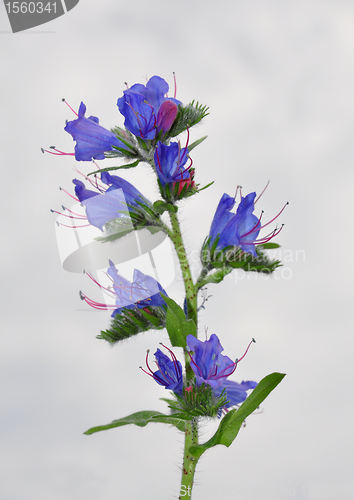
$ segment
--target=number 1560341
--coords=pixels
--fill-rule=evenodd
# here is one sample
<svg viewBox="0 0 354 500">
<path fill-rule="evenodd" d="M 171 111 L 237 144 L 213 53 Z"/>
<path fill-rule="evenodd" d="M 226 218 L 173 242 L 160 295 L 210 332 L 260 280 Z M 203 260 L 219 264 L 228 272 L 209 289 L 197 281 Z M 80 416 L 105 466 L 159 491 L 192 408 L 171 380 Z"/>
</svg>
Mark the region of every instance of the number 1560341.
<svg viewBox="0 0 354 500">
<path fill-rule="evenodd" d="M 5 4 L 8 12 L 13 14 L 22 13 L 38 13 L 36 14 L 45 13 L 57 13 L 57 2 L 49 2 L 45 3 L 41 2 L 20 2 L 14 1 L 16 2 L 9 2 Z"/>
</svg>

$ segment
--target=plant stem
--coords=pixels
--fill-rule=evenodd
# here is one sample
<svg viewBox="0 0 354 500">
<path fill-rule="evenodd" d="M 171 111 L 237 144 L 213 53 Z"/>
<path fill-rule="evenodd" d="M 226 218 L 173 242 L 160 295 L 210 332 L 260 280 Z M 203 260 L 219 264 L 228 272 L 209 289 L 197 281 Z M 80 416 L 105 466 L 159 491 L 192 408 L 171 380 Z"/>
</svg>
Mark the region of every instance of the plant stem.
<svg viewBox="0 0 354 500">
<path fill-rule="evenodd" d="M 170 212 L 170 217 L 173 234 L 169 235 L 174 245 L 180 263 L 186 294 L 186 301 L 187 317 L 193 320 L 197 326 L 197 295 L 198 291 L 193 281 L 189 264 L 180 229 L 178 218 L 176 213 Z M 179 499 L 191 499 L 195 471 L 197 460 L 189 451 L 189 447 L 193 444 L 198 444 L 198 420 L 195 418 L 185 423 L 185 441 L 183 462 L 181 486 Z M 184 348 L 186 376 L 186 382 L 187 386 L 193 383 L 195 376 L 190 364 L 190 359 L 188 351 Z"/>
<path fill-rule="evenodd" d="M 193 419 L 186 423 L 185 438 L 185 443 L 183 463 L 181 486 L 180 491 L 179 500 L 186 499 L 190 499 L 192 495 L 192 491 L 194 478 L 195 469 L 197 464 L 198 459 L 191 455 L 189 451 L 189 447 L 193 444 L 198 444 L 198 424 L 197 419 Z"/>
</svg>

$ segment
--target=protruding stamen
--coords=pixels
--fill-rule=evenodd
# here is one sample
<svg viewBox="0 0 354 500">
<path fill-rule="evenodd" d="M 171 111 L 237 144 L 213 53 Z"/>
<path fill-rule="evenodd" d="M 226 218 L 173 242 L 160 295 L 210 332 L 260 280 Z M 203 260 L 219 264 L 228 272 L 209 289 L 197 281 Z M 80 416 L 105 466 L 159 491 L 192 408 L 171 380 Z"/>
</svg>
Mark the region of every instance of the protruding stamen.
<svg viewBox="0 0 354 500">
<path fill-rule="evenodd" d="M 238 364 L 246 355 L 251 345 L 251 344 L 256 342 L 254 338 L 253 337 L 249 344 L 245 352 L 241 358 L 236 361 L 236 364 Z"/>
<path fill-rule="evenodd" d="M 176 77 L 175 72 L 173 72 L 174 86 L 174 98 L 176 98 L 177 88 Z"/>
<path fill-rule="evenodd" d="M 73 195 L 64 189 L 60 187 L 59 186 L 59 190 L 60 190 L 64 192 L 73 199 L 77 202 L 79 202 L 79 199 L 78 198 L 73 196 Z"/>
<path fill-rule="evenodd" d="M 65 99 L 64 97 L 62 100 L 69 108 L 69 110 L 70 108 L 72 112 L 78 117 L 78 113 L 69 105 Z"/>
<path fill-rule="evenodd" d="M 261 193 L 256 199 L 254 202 L 255 205 L 258 200 L 259 200 L 266 190 L 270 182 L 269 179 L 266 185 Z"/>
<path fill-rule="evenodd" d="M 59 150 L 54 146 L 50 146 L 49 150 L 50 149 L 54 150 L 55 152 L 43 149 L 42 147 L 41 149 L 42 153 L 46 152 L 53 155 L 62 155 L 75 156 L 75 153 L 70 153 L 64 152 L 60 150 Z"/>
</svg>

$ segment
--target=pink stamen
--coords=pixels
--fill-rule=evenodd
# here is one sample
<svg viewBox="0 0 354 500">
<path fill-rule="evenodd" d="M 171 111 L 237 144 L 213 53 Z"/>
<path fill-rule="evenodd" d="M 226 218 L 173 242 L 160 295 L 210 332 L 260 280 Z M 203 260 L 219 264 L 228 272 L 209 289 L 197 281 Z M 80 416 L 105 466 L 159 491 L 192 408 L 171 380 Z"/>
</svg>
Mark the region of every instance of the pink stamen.
<svg viewBox="0 0 354 500">
<path fill-rule="evenodd" d="M 176 77 L 175 72 L 173 72 L 174 84 L 174 98 L 176 98 L 177 88 Z"/>
<path fill-rule="evenodd" d="M 64 97 L 62 100 L 69 108 L 78 118 L 78 113 L 71 107 L 65 99 Z"/>
<path fill-rule="evenodd" d="M 50 154 L 57 155 L 64 155 L 75 156 L 75 153 L 70 153 L 64 152 L 55 148 L 55 146 L 50 146 L 50 149 L 54 150 L 55 152 L 43 149 L 42 147 L 41 149 L 42 153 L 46 152 Z"/>
<path fill-rule="evenodd" d="M 84 270 L 84 274 L 85 274 L 96 284 L 103 290 L 107 291 L 110 294 L 114 296 L 116 296 L 116 295 L 111 289 L 107 288 L 102 285 L 97 281 L 96 281 L 92 275 Z"/>
<path fill-rule="evenodd" d="M 251 345 L 251 344 L 256 342 L 254 338 L 253 337 L 249 344 L 245 352 L 241 358 L 236 360 L 235 362 L 236 366 L 246 355 Z"/>
<path fill-rule="evenodd" d="M 79 228 L 88 227 L 92 225 L 88 224 L 80 226 L 73 226 L 60 223 L 57 220 L 56 222 L 58 226 L 61 226 L 71 228 Z"/>
<path fill-rule="evenodd" d="M 60 187 L 59 188 L 59 189 L 66 193 L 69 196 L 77 202 L 79 202 L 79 199 L 76 197 L 75 197 L 70 193 L 64 189 Z"/>
<path fill-rule="evenodd" d="M 258 200 L 259 200 L 266 190 L 270 182 L 271 181 L 268 181 L 265 187 L 261 193 L 256 199 L 254 202 L 255 205 Z"/>
<path fill-rule="evenodd" d="M 267 226 L 273 222 L 273 221 L 279 217 L 289 203 L 290 202 L 287 202 L 278 214 L 272 219 L 267 223 L 261 227 L 263 227 L 263 228 Z"/>
<path fill-rule="evenodd" d="M 168 347 L 161 343 L 160 343 L 164 348 L 168 350 L 171 356 L 172 360 L 173 361 L 176 373 L 177 373 L 177 370 L 180 376 L 182 374 L 179 368 L 179 367 L 176 356 L 175 355 L 172 350 L 168 348 Z"/>
<path fill-rule="evenodd" d="M 260 223 L 262 216 L 264 212 L 262 211 L 260 216 L 258 220 L 256 225 L 249 231 L 248 232 L 243 234 L 242 236 L 241 234 L 241 238 L 245 238 L 244 237 L 249 235 L 256 231 L 260 230 L 258 229 L 257 228 Z"/>
<path fill-rule="evenodd" d="M 83 220 L 87 220 L 87 217 L 83 216 L 74 216 L 65 214 L 52 209 L 49 210 L 53 213 L 55 213 L 61 216 L 73 219 Z M 64 206 L 63 209 L 65 210 Z M 70 227 L 72 227 L 71 225 Z"/>
<path fill-rule="evenodd" d="M 88 298 L 82 291 L 79 292 L 81 300 L 84 300 L 87 304 L 96 309 L 103 310 L 113 310 L 117 309 L 117 306 L 113 305 L 108 305 L 94 301 L 93 300 Z"/>
</svg>

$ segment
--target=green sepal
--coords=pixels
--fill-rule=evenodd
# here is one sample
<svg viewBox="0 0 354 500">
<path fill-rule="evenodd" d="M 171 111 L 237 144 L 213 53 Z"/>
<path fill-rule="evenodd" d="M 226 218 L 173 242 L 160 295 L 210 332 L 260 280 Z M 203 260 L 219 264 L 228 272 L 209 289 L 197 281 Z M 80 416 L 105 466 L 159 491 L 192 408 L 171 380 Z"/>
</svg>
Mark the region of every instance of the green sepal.
<svg viewBox="0 0 354 500">
<path fill-rule="evenodd" d="M 209 244 L 210 238 L 206 238 L 203 244 L 201 252 L 201 258 L 204 268 L 200 277 L 197 282 L 198 289 L 210 283 L 219 283 L 228 274 L 234 269 L 241 269 L 246 272 L 257 272 L 270 274 L 283 264 L 278 260 L 270 259 L 265 250 L 280 247 L 275 243 L 265 243 L 256 247 L 257 258 L 249 253 L 243 252 L 240 248 L 236 248 L 231 246 L 217 252 L 216 249 L 219 238 L 217 238 L 209 249 Z M 217 269 L 215 273 L 210 273 L 212 269 Z"/>
<path fill-rule="evenodd" d="M 193 142 L 192 144 L 188 145 L 188 150 L 189 152 L 193 150 L 193 149 L 204 141 L 208 136 L 205 136 Z"/>
<path fill-rule="evenodd" d="M 269 242 L 267 243 L 265 243 L 261 245 L 263 249 L 267 249 L 267 250 L 280 248 L 280 245 L 275 243 Z"/>
<path fill-rule="evenodd" d="M 279 260 L 270 259 L 268 255 L 265 251 L 266 247 L 265 249 L 264 244 L 256 247 L 257 258 L 248 253 L 242 253 L 234 254 L 233 259 L 228 260 L 226 264 L 234 269 L 236 268 L 240 268 L 247 272 L 259 272 L 267 274 L 271 274 L 274 270 L 282 265 Z"/>
<path fill-rule="evenodd" d="M 261 380 L 257 386 L 238 409 L 234 409 L 230 411 L 223 417 L 215 434 L 205 444 L 194 445 L 190 446 L 189 450 L 192 455 L 197 459 L 208 449 L 220 444 L 229 447 L 236 437 L 243 423 L 248 416 L 255 411 L 271 392 L 281 381 L 285 376 L 285 374 L 277 373 L 272 373 Z"/>
<path fill-rule="evenodd" d="M 159 412 L 155 411 L 141 411 L 114 421 L 109 424 L 93 427 L 83 433 L 86 435 L 90 435 L 102 431 L 106 430 L 131 424 L 141 427 L 145 427 L 149 423 L 153 422 L 158 423 L 164 423 L 172 425 L 176 427 L 181 431 L 184 432 L 185 428 L 185 421 L 173 416 L 163 414 Z"/>
<path fill-rule="evenodd" d="M 129 338 L 139 333 L 151 330 L 157 330 L 165 328 L 166 322 L 166 310 L 162 307 L 147 307 L 148 312 L 142 309 L 134 308 L 130 309 L 124 308 L 120 313 L 115 315 L 112 320 L 111 325 L 109 329 L 101 332 L 102 333 L 95 338 L 105 340 L 112 344 Z"/>
<path fill-rule="evenodd" d="M 171 410 L 173 416 L 186 420 L 190 420 L 197 417 L 213 417 L 220 415 L 222 408 L 224 408 L 228 402 L 225 388 L 218 397 L 213 394 L 213 388 L 209 385 L 204 383 L 200 386 L 193 384 L 188 388 L 188 392 L 184 387 L 183 392 L 183 397 L 176 394 L 174 394 L 175 399 L 168 399 L 162 398 L 168 405 Z"/>
<path fill-rule="evenodd" d="M 184 107 L 180 105 L 178 106 L 178 110 L 175 121 L 174 121 L 172 126 L 168 133 L 168 137 L 175 137 L 188 128 L 190 128 L 200 122 L 204 117 L 208 115 L 208 107 L 204 106 L 193 100 L 191 103 Z"/>
<path fill-rule="evenodd" d="M 166 211 L 170 212 L 175 213 L 178 211 L 178 207 L 176 205 L 172 205 L 171 203 L 160 200 L 158 200 L 153 203 L 153 205 L 154 209 L 160 214 L 164 213 Z"/>
<path fill-rule="evenodd" d="M 190 334 L 196 337 L 196 325 L 193 320 L 187 319 L 185 314 L 182 308 L 171 298 L 161 294 L 162 297 L 165 301 L 168 306 L 166 316 L 166 326 L 172 346 L 177 347 L 186 347 L 186 337 Z"/>
<path fill-rule="evenodd" d="M 198 187 L 198 193 L 206 189 L 212 185 L 212 183 L 213 185 L 215 181 L 213 181 L 209 183 L 203 187 L 199 189 Z"/>
<path fill-rule="evenodd" d="M 109 167 L 100 169 L 89 173 L 88 175 L 91 175 L 100 173 L 105 172 L 122 169 L 127 169 L 136 167 L 140 162 L 140 159 L 139 159 L 130 164 L 126 164 L 121 166 Z"/>
</svg>

